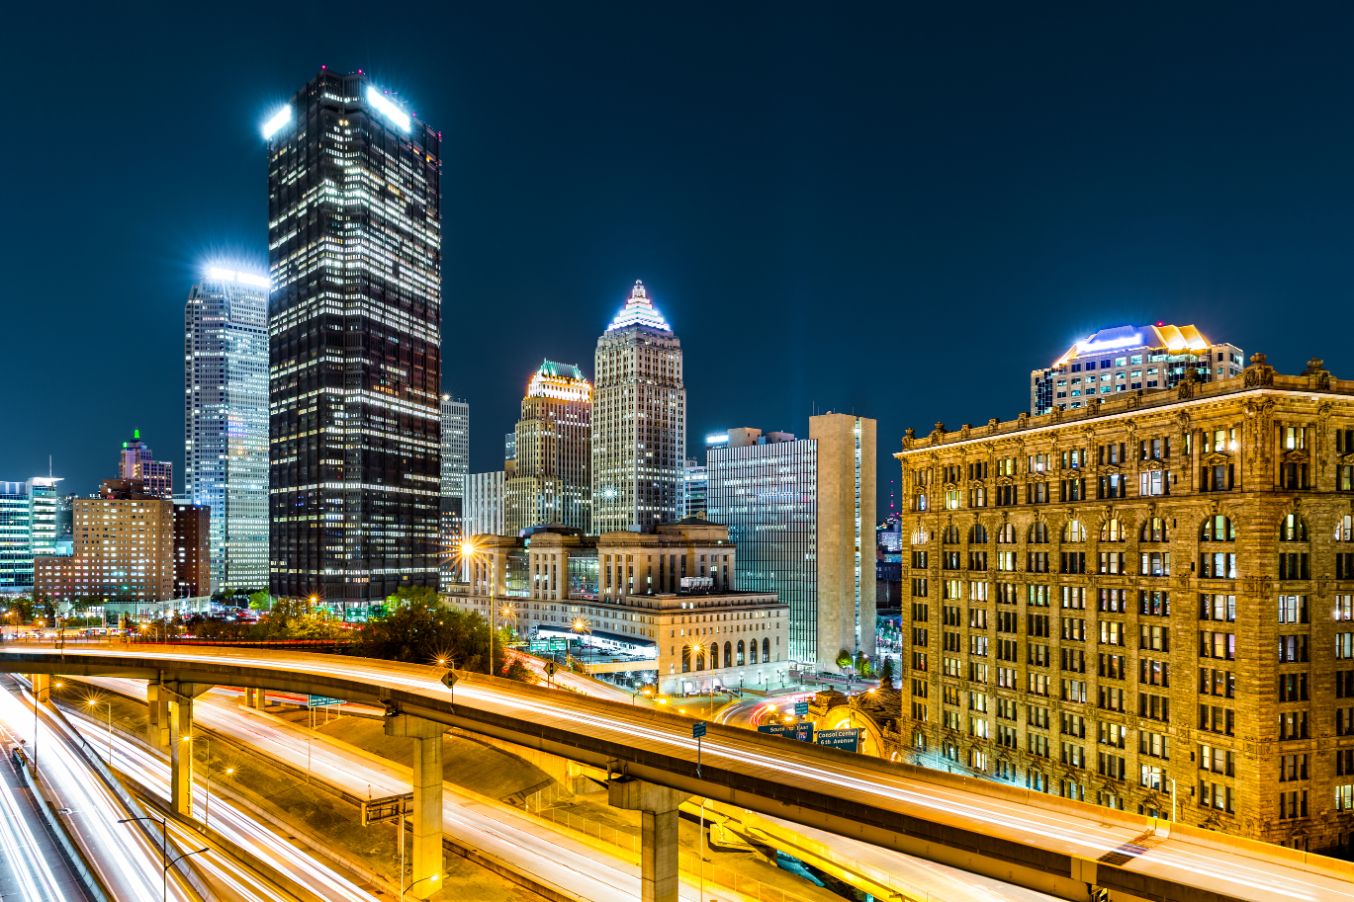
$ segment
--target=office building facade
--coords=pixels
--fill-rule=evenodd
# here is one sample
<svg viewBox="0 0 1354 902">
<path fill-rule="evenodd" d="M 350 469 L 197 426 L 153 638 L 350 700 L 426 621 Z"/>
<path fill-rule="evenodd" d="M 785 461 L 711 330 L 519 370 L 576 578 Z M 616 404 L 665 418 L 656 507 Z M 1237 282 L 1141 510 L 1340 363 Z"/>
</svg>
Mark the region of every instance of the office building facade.
<svg viewBox="0 0 1354 902">
<path fill-rule="evenodd" d="M 382 599 L 404 586 L 438 586 L 441 480 L 440 349 L 441 281 L 440 134 L 409 114 L 361 73 L 342 74 L 325 70 L 264 124 L 268 150 L 269 248 L 271 587 L 274 594 L 297 597 L 315 595 L 338 603 Z"/>
<path fill-rule="evenodd" d="M 598 533 L 622 530 L 643 531 L 680 518 L 683 493 L 686 433 L 686 402 L 681 344 L 660 312 L 653 305 L 642 282 L 636 281 L 627 302 L 598 341 L 595 356 L 592 443 L 592 529 Z"/>
<path fill-rule="evenodd" d="M 707 515 L 710 522 L 728 525 L 732 541 L 739 547 L 738 576 L 739 585 L 750 590 L 775 592 L 790 608 L 789 654 L 792 660 L 819 670 L 836 671 L 839 653 L 874 655 L 876 587 L 874 520 L 875 512 L 875 421 L 861 417 L 832 413 L 810 418 L 810 438 L 779 432 L 765 434 L 750 428 L 730 429 L 727 438 L 707 450 Z"/>
<path fill-rule="evenodd" d="M 209 265 L 199 283 L 191 288 L 185 307 L 185 493 L 192 503 L 210 509 L 209 565 L 212 585 L 196 595 L 220 591 L 252 592 L 269 587 L 268 365 L 269 355 L 267 322 L 268 280 L 265 274 Z"/>
<path fill-rule="evenodd" d="M 148 491 L 140 480 L 106 480 L 98 496 L 73 500 L 74 555 L 35 558 L 35 597 L 50 601 L 161 601 L 173 598 L 175 583 L 173 501 Z"/>
<path fill-rule="evenodd" d="M 60 477 L 31 477 L 23 482 L 0 482 L 0 592 L 11 591 L 18 592 L 32 590 L 35 578 L 35 557 L 57 554 L 58 510 L 61 502 L 57 489 Z"/>
<path fill-rule="evenodd" d="M 657 684 L 659 693 L 705 693 L 722 688 L 772 690 L 788 685 L 788 607 L 769 592 L 741 591 L 734 582 L 736 551 L 726 528 L 697 520 L 658 525 L 650 533 L 614 532 L 592 537 L 573 529 L 554 527 L 533 530 L 529 536 L 477 536 L 478 555 L 471 561 L 469 585 L 452 593 L 450 603 L 489 617 L 491 600 L 499 605 L 498 618 L 522 634 L 541 638 L 588 635 L 593 641 L 630 647 L 633 680 Z"/>
<path fill-rule="evenodd" d="M 155 497 L 171 499 L 173 495 L 173 462 L 157 460 L 153 457 L 153 453 L 141 438 L 140 429 L 134 429 L 130 440 L 123 442 L 120 454 L 118 471 L 120 479 L 128 481 L 140 481 L 144 492 Z"/>
<path fill-rule="evenodd" d="M 1032 371 L 1030 413 L 1038 415 L 1057 408 L 1074 409 L 1085 406 L 1092 397 L 1102 399 L 1119 393 L 1170 389 L 1187 378 L 1202 382 L 1231 378 L 1240 373 L 1244 360 L 1242 350 L 1233 344 L 1211 342 L 1193 325 L 1177 326 L 1158 323 L 1146 326 L 1122 326 L 1103 329 L 1076 343 L 1049 367 Z"/>
<path fill-rule="evenodd" d="M 545 360 L 530 378 L 514 434 L 515 459 L 510 477 L 505 481 L 505 532 L 515 535 L 527 527 L 552 523 L 588 532 L 590 526 L 591 490 L 591 435 L 592 387 L 578 366 Z"/>
<path fill-rule="evenodd" d="M 505 530 L 504 508 L 505 504 L 505 470 L 469 474 L 466 489 L 464 536 L 487 535 L 503 535 Z"/>
<path fill-rule="evenodd" d="M 707 519 L 708 474 L 707 467 L 693 459 L 686 459 L 684 471 L 684 489 L 682 513 L 683 518 Z"/>
<path fill-rule="evenodd" d="M 194 598 L 210 595 L 212 591 L 212 567 L 211 542 L 212 538 L 211 511 L 208 507 L 187 502 L 175 502 L 173 506 L 174 598 Z"/>
<path fill-rule="evenodd" d="M 1316 850 L 1349 843 L 1354 822 L 1354 381 L 1335 379 L 1314 359 L 1300 376 L 1279 375 L 1258 353 L 1239 377 L 1206 383 L 1184 380 L 1174 390 L 1096 400 L 1084 408 L 918 436 L 907 430 L 900 454 L 905 512 L 903 570 L 904 667 L 901 730 L 916 762 L 968 772 L 1075 799 L 1178 820 L 1232 834 Z"/>
<path fill-rule="evenodd" d="M 461 536 L 465 505 L 466 482 L 469 471 L 470 407 L 467 401 L 445 394 L 441 398 L 441 477 L 440 552 L 441 584 L 444 589 L 456 574 L 454 551 Z"/>
</svg>

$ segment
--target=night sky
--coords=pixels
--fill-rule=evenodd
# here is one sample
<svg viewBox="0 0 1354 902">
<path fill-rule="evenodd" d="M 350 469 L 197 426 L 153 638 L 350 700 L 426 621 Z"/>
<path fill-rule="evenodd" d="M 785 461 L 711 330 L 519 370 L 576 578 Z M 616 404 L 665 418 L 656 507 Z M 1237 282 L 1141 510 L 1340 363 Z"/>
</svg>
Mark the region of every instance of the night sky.
<svg viewBox="0 0 1354 902">
<path fill-rule="evenodd" d="M 88 492 L 113 471 L 118 445 L 134 426 L 183 474 L 182 306 L 201 262 L 218 257 L 265 263 L 266 170 L 259 123 L 320 68 L 364 69 L 444 135 L 444 388 L 472 402 L 472 471 L 497 468 L 528 374 L 543 356 L 591 368 L 595 340 L 640 277 L 685 344 L 691 452 L 707 431 L 744 424 L 804 433 L 815 407 L 878 417 L 883 484 L 904 427 L 1013 417 L 1028 404 L 1028 372 L 1099 326 L 1191 321 L 1292 373 L 1316 354 L 1338 375 L 1353 378 L 1354 6 L 1347 4 L 963 4 L 683 4 L 376 4 L 264 3 L 64 6 L 6 14 L 1 266 L 4 334 L 2 480 L 45 473 L 50 453 L 68 491 Z"/>
</svg>

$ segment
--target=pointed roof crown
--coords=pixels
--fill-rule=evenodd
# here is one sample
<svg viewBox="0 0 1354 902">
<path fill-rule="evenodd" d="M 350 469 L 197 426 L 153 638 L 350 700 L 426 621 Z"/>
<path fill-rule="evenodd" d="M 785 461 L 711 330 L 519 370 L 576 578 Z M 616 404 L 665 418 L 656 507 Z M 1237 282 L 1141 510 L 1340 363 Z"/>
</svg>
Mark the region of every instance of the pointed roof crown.
<svg viewBox="0 0 1354 902">
<path fill-rule="evenodd" d="M 633 326 L 640 326 L 671 333 L 672 329 L 647 296 L 647 292 L 641 280 L 637 280 L 626 303 L 605 331 L 610 332 Z"/>
</svg>

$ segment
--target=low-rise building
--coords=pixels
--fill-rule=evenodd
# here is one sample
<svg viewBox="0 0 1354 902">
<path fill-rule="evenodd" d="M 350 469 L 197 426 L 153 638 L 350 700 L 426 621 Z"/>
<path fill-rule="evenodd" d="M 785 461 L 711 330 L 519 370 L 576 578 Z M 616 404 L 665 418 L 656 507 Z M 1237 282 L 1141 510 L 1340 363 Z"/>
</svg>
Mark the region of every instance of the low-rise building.
<svg viewBox="0 0 1354 902">
<path fill-rule="evenodd" d="M 658 525 L 649 533 L 613 532 L 590 538 L 578 530 L 552 527 L 528 531 L 525 536 L 474 536 L 469 587 L 448 597 L 452 603 L 510 625 L 525 635 L 588 635 L 629 653 L 632 662 L 612 661 L 601 669 L 631 671 L 656 680 L 661 693 L 678 694 L 707 692 L 718 687 L 772 689 L 788 684 L 788 607 L 770 593 L 737 591 L 734 587 L 735 550 L 724 527 L 697 520 Z"/>
</svg>

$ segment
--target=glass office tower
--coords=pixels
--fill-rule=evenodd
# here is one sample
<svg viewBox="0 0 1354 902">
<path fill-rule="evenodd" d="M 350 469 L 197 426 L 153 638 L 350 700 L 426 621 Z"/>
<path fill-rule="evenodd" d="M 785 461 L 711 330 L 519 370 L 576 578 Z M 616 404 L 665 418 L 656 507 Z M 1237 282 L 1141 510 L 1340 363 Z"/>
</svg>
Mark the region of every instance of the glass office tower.
<svg viewBox="0 0 1354 902">
<path fill-rule="evenodd" d="M 334 603 L 380 599 L 405 586 L 437 587 L 440 481 L 441 136 L 359 72 L 342 74 L 325 70 L 264 124 L 269 163 L 270 379 L 271 589 L 283 596 L 317 596 Z"/>
<path fill-rule="evenodd" d="M 185 306 L 185 430 L 186 492 L 192 503 L 209 509 L 211 590 L 255 591 L 268 588 L 268 388 L 267 275 L 211 265 L 191 290 Z"/>
</svg>

